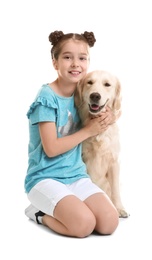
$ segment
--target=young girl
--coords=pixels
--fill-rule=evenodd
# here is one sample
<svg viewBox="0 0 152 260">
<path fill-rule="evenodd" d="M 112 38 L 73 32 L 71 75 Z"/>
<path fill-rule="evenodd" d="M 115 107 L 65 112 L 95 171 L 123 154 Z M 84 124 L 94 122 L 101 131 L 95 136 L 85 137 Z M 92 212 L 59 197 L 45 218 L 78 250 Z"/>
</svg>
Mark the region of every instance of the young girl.
<svg viewBox="0 0 152 260">
<path fill-rule="evenodd" d="M 81 158 L 81 143 L 86 139 L 101 133 L 107 129 L 108 125 L 114 122 L 116 119 L 109 108 L 97 118 L 91 119 L 87 126 L 81 127 L 79 117 L 74 102 L 74 92 L 79 81 L 86 75 L 89 65 L 90 58 L 89 55 L 89 48 L 93 46 L 96 40 L 92 32 L 84 32 L 84 34 L 75 34 L 73 33 L 65 34 L 61 31 L 54 31 L 49 36 L 49 40 L 52 45 L 51 53 L 53 65 L 58 75 L 57 79 L 51 83 L 44 84 L 39 91 L 27 114 L 29 121 L 29 163 L 25 180 L 25 190 L 31 204 L 25 211 L 26 216 L 39 224 L 43 224 L 52 230 L 60 234 L 67 236 L 83 238 L 89 235 L 94 231 L 100 234 L 112 234 L 118 226 L 119 221 L 119 217 L 116 209 L 110 200 L 104 192 L 92 182 L 86 171 L 86 167 Z"/>
</svg>

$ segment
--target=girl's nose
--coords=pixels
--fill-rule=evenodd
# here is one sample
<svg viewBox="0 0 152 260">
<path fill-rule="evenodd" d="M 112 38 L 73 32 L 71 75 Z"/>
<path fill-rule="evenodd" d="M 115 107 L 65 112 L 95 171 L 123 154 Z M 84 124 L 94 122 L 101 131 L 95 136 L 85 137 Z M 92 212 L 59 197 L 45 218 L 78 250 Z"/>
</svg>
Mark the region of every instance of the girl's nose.
<svg viewBox="0 0 152 260">
<path fill-rule="evenodd" d="M 78 60 L 74 59 L 72 62 L 71 66 L 74 67 L 78 67 L 79 65 Z"/>
</svg>

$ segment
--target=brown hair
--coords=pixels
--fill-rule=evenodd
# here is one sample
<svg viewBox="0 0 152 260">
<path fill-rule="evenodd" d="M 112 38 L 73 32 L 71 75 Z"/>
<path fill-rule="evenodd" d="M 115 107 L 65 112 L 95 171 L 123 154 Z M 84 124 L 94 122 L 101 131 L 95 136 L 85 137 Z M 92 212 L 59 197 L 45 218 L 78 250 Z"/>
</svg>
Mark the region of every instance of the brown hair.
<svg viewBox="0 0 152 260">
<path fill-rule="evenodd" d="M 61 31 L 55 31 L 51 33 L 50 34 L 48 38 L 49 38 L 49 40 L 53 46 L 52 45 L 51 51 L 51 55 L 52 59 L 56 59 L 57 60 L 59 55 L 61 51 L 62 46 L 64 42 L 70 39 L 81 41 L 82 41 L 88 44 L 90 46 L 88 47 L 93 47 L 96 40 L 93 32 L 89 32 L 85 31 L 83 34 L 71 33 L 65 34 Z"/>
</svg>

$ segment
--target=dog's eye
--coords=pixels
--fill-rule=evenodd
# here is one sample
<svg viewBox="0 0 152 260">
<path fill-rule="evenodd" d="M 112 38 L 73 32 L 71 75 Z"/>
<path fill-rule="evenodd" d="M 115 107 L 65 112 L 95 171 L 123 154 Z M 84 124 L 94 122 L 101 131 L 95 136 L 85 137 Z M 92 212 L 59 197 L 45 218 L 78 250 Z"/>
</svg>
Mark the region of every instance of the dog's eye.
<svg viewBox="0 0 152 260">
<path fill-rule="evenodd" d="M 110 87 L 111 86 L 107 81 L 104 85 L 107 87 Z"/>
<path fill-rule="evenodd" d="M 93 83 L 91 80 L 87 82 L 89 85 L 92 85 Z"/>
</svg>

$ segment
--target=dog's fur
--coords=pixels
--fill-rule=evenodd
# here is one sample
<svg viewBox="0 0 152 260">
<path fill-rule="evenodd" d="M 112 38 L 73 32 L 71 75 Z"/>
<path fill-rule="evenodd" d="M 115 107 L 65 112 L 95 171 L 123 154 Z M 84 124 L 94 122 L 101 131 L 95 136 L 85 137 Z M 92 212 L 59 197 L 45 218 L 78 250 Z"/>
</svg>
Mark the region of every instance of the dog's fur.
<svg viewBox="0 0 152 260">
<path fill-rule="evenodd" d="M 117 209 L 120 217 L 128 217 L 129 215 L 124 208 L 121 201 L 120 191 L 119 184 L 119 155 L 120 149 L 118 127 L 116 123 L 110 124 L 107 130 L 101 134 L 90 138 L 84 141 L 82 147 L 82 156 L 87 168 L 88 173 L 93 181 L 95 183 L 105 191 L 112 201 Z M 114 114 L 120 113 L 121 107 L 121 86 L 119 81 L 116 76 L 113 75 L 105 71 L 97 70 L 87 74 L 87 75 L 83 80 L 79 82 L 75 94 L 75 103 L 77 108 L 83 125 L 87 124 L 87 121 L 91 118 L 98 116 L 102 112 L 100 111 L 105 111 L 105 107 L 108 106 L 111 108 Z"/>
</svg>

